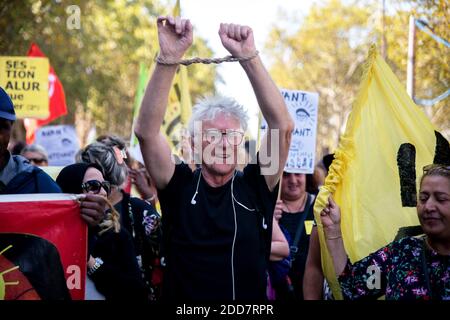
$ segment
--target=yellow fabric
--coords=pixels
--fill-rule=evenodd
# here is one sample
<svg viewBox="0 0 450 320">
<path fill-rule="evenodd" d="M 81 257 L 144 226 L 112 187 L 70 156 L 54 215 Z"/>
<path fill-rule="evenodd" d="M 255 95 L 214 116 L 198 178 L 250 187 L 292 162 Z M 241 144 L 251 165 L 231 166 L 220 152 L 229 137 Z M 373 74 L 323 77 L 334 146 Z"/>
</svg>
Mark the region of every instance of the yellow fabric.
<svg viewBox="0 0 450 320">
<path fill-rule="evenodd" d="M 175 17 L 179 16 L 181 15 L 180 0 L 177 0 L 174 8 L 172 14 Z"/>
<path fill-rule="evenodd" d="M 330 193 L 341 208 L 341 227 L 346 252 L 353 263 L 392 241 L 400 227 L 419 224 L 415 207 L 402 207 L 399 171 L 397 164 L 397 152 L 402 143 L 412 143 L 416 150 L 415 164 L 417 189 L 423 166 L 433 162 L 436 140 L 433 126 L 422 110 L 410 98 L 401 84 L 373 46 L 370 50 L 368 58 L 364 66 L 364 74 L 359 92 L 348 120 L 345 132 L 341 139 L 328 175 L 315 203 L 314 214 L 317 222 L 321 247 L 322 267 L 336 299 L 342 299 L 341 293 L 324 239 L 320 216 L 320 212 L 326 204 Z"/>
<path fill-rule="evenodd" d="M 189 89 L 188 78 L 187 67 L 183 65 L 180 65 L 175 78 L 175 82 L 174 87 L 176 91 L 180 105 L 180 120 L 184 128 L 189 120 L 191 116 L 191 112 L 192 106 Z M 180 0 L 177 0 L 175 6 L 173 10 L 173 16 L 181 16 Z"/>
<path fill-rule="evenodd" d="M 192 107 L 189 90 L 187 70 L 186 66 L 180 65 L 175 76 L 174 82 L 169 94 L 169 99 L 167 109 L 162 126 L 162 130 L 166 136 L 173 153 L 178 154 L 180 150 L 175 150 L 181 138 L 181 134 L 187 123 L 191 115 L 191 111 Z M 181 12 L 179 0 L 177 1 L 172 13 L 173 16 L 180 16 Z"/>
<path fill-rule="evenodd" d="M 186 126 L 191 116 L 192 106 L 189 89 L 188 79 L 187 68 L 186 66 L 180 66 L 178 77 L 179 77 L 180 93 L 181 115 L 181 121 L 184 127 Z"/>
<path fill-rule="evenodd" d="M 162 125 L 161 130 L 165 135 L 170 147 L 174 153 L 178 153 L 174 149 L 180 140 L 180 134 L 182 129 L 181 118 L 181 112 L 180 105 L 176 91 L 175 87 L 177 84 L 175 83 L 172 87 L 169 95 L 167 108 Z"/>
<path fill-rule="evenodd" d="M 305 231 L 307 235 L 310 235 L 312 230 L 313 225 L 313 221 L 311 220 L 305 220 L 304 223 L 305 227 Z"/>
</svg>

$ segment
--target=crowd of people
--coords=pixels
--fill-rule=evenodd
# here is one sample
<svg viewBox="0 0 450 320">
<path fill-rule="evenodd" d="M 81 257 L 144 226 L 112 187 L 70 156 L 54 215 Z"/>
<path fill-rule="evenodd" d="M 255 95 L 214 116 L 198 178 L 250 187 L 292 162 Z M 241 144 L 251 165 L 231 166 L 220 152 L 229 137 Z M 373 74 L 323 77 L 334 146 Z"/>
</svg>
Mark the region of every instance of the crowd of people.
<svg viewBox="0 0 450 320">
<path fill-rule="evenodd" d="M 200 159 L 196 165 L 173 156 L 161 129 L 171 88 L 180 60 L 192 45 L 193 29 L 189 20 L 169 16 L 157 18 L 160 54 L 145 92 L 135 130 L 145 163 L 140 163 L 130 158 L 125 141 L 114 135 L 105 135 L 80 150 L 73 164 L 63 167 L 55 181 L 40 168 L 48 164 L 48 154 L 40 145 L 22 146 L 22 150 L 7 149 L 16 117 L 13 103 L 6 92 L 0 88 L 0 194 L 64 193 L 83 194 L 80 204 L 81 217 L 88 226 L 86 296 L 87 300 L 182 301 L 288 301 L 332 299 L 321 266 L 317 222 L 322 224 L 327 244 L 344 297 L 350 299 L 385 296 L 389 299 L 450 299 L 450 164 L 436 164 L 425 168 L 420 184 L 417 211 L 424 236 L 406 237 L 391 243 L 358 262 L 351 263 L 346 254 L 340 229 L 340 209 L 331 197 L 320 216 L 322 221 L 315 221 L 313 211 L 315 198 L 333 159 L 333 155 L 324 156 L 313 175 L 284 171 L 294 124 L 281 95 L 258 55 L 251 27 L 232 24 L 220 24 L 219 36 L 225 49 L 238 60 L 250 82 L 269 130 L 276 130 L 279 134 L 263 137 L 259 152 L 248 157 L 245 165 L 239 166 L 237 156 L 244 142 L 248 116 L 241 105 L 231 98 L 218 96 L 203 99 L 194 107 L 188 128 L 190 137 L 187 146 L 192 148 L 189 159 Z M 367 268 L 375 264 L 381 271 L 381 286 L 376 290 L 367 289 Z M 131 185 L 138 191 L 131 195 Z"/>
</svg>

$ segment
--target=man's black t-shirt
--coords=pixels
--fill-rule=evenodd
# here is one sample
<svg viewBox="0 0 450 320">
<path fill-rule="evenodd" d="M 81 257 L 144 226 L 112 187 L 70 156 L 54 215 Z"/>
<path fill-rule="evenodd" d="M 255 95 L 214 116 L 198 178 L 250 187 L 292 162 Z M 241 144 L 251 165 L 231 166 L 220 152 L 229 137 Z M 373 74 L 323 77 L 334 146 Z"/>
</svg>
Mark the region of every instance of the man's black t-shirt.
<svg viewBox="0 0 450 320">
<path fill-rule="evenodd" d="M 163 287 L 163 297 L 168 300 L 201 301 L 220 301 L 233 299 L 233 287 L 235 300 L 266 300 L 266 273 L 270 250 L 273 211 L 275 204 L 277 192 L 268 190 L 264 177 L 260 173 L 260 165 L 248 164 L 242 172 L 236 172 L 235 177 L 222 186 L 217 188 L 209 186 L 203 178 L 199 168 L 194 173 L 185 163 L 176 165 L 174 174 L 166 188 L 158 193 L 162 209 L 163 243 L 166 266 Z M 198 193 L 195 198 L 195 204 L 191 203 L 198 184 Z M 234 201 L 232 196 L 233 188 Z"/>
</svg>

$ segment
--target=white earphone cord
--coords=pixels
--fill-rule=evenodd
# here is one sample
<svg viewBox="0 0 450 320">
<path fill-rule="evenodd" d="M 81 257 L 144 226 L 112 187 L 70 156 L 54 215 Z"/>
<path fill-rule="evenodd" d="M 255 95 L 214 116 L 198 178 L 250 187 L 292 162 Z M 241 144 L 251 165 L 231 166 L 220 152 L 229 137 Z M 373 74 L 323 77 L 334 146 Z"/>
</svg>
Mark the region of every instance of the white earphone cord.
<svg viewBox="0 0 450 320">
<path fill-rule="evenodd" d="M 197 183 L 196 190 L 191 200 L 191 204 L 194 205 L 196 204 L 196 202 L 195 198 L 198 193 L 199 184 L 201 176 L 201 171 L 200 169 L 199 177 Z"/>
<path fill-rule="evenodd" d="M 234 175 L 233 177 L 232 186 L 232 200 L 233 200 L 240 205 L 240 206 L 249 211 L 252 212 L 256 211 L 256 209 L 252 209 L 247 207 L 241 203 L 235 198 L 233 190 L 234 179 Z M 265 230 L 268 227 L 265 221 L 265 218 L 266 217 L 262 216 L 263 221 L 262 222 L 262 226 Z"/>
<path fill-rule="evenodd" d="M 232 203 L 234 215 L 234 221 L 235 227 L 233 240 L 232 244 L 231 261 L 232 281 L 232 300 L 235 301 L 235 286 L 234 267 L 234 250 L 237 233 L 237 219 L 235 205 L 233 200 L 237 200 L 234 197 L 234 192 L 233 188 L 234 184 L 234 180 L 236 173 L 234 173 L 233 176 L 231 185 L 231 189 Z"/>
</svg>

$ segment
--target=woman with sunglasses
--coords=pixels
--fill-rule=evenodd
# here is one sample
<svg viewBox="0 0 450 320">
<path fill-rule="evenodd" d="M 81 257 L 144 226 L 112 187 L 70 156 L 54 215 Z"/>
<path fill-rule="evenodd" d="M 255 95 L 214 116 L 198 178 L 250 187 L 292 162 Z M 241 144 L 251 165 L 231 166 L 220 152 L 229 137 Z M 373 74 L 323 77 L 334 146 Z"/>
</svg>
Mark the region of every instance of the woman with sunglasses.
<svg viewBox="0 0 450 320">
<path fill-rule="evenodd" d="M 88 268 L 86 294 L 86 300 L 137 300 L 144 301 L 146 297 L 145 289 L 135 257 L 134 248 L 131 236 L 125 229 L 120 227 L 119 214 L 110 204 L 105 218 L 98 227 L 89 229 L 88 262 Z M 64 167 L 56 179 L 63 192 L 70 193 L 98 194 L 107 197 L 110 192 L 110 183 L 104 179 L 101 167 L 97 164 L 77 163 Z"/>
<path fill-rule="evenodd" d="M 424 173 L 421 179 L 417 205 L 418 216 L 424 235 L 419 237 L 406 237 L 391 243 L 359 261 L 351 264 L 345 251 L 340 228 L 340 210 L 336 203 L 330 198 L 327 207 L 322 210 L 321 219 L 328 249 L 333 260 L 334 268 L 340 284 L 344 299 L 376 298 L 385 295 L 387 300 L 450 300 L 450 165 L 431 165 L 424 168 Z M 380 278 L 371 281 L 374 275 Z"/>
<path fill-rule="evenodd" d="M 77 162 L 96 163 L 102 167 L 106 179 L 111 182 L 111 193 L 108 197 L 109 201 L 113 204 L 120 216 L 121 225 L 132 235 L 136 256 L 136 260 L 140 268 L 145 284 L 147 291 L 148 300 L 157 300 L 160 294 L 162 279 L 160 262 L 159 258 L 160 254 L 160 242 L 162 237 L 160 223 L 160 215 L 149 202 L 132 196 L 124 190 L 124 186 L 127 180 L 129 172 L 127 164 L 128 159 L 125 143 L 122 139 L 116 136 L 103 136 L 98 138 L 100 141 L 89 144 L 82 150 L 77 158 Z"/>
</svg>

